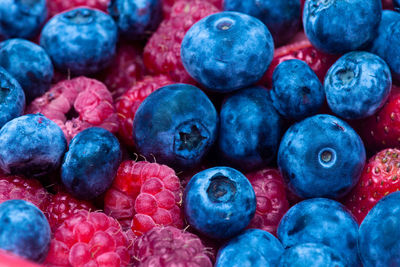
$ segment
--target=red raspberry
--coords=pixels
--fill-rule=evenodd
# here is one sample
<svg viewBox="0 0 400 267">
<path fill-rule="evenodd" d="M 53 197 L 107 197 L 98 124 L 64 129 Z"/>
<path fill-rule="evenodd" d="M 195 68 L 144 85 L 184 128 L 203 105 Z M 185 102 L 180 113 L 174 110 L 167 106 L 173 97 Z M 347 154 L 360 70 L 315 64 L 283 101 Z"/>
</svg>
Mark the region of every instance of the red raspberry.
<svg viewBox="0 0 400 267">
<path fill-rule="evenodd" d="M 400 88 L 393 86 L 388 100 L 381 110 L 374 115 L 364 120 L 359 121 L 353 126 L 357 128 L 364 141 L 367 148 L 372 151 L 376 151 L 381 149 L 388 148 L 400 147 Z"/>
<path fill-rule="evenodd" d="M 256 228 L 264 230 L 276 235 L 278 225 L 282 217 L 289 208 L 289 204 L 286 195 L 283 178 L 279 171 L 275 169 L 264 169 L 259 171 L 247 174 L 246 175 L 252 185 L 256 195 L 257 206 L 255 215 L 247 228 Z"/>
<path fill-rule="evenodd" d="M 149 231 L 145 234 L 135 240 L 134 245 L 134 254 L 138 267 L 144 267 L 157 266 L 161 267 L 168 266 L 190 266 L 213 267 L 207 251 L 202 242 L 196 235 L 178 229 L 170 226 L 168 227 L 156 227 Z"/>
<path fill-rule="evenodd" d="M 0 250 L 0 266 L 3 267 L 43 267 L 43 265 L 36 264 L 30 261 L 28 261 L 22 258 L 7 251 Z"/>
<path fill-rule="evenodd" d="M 114 99 L 116 99 L 135 84 L 139 80 L 141 79 L 144 73 L 144 67 L 143 60 L 142 56 L 143 52 L 141 47 L 129 44 L 121 41 L 118 45 L 116 54 L 110 66 L 104 71 L 99 75 L 101 82 L 102 80 L 112 94 Z"/>
<path fill-rule="evenodd" d="M 62 267 L 62 266 L 75 267 L 87 266 L 88 267 L 102 266 L 113 267 L 128 266 L 130 263 L 130 255 L 128 251 L 129 243 L 126 235 L 122 230 L 120 224 L 114 219 L 100 212 L 90 212 L 81 210 L 66 219 L 62 225 L 55 231 L 45 263 L 46 265 Z"/>
<path fill-rule="evenodd" d="M 53 232 L 71 215 L 76 213 L 80 210 L 84 210 L 91 211 L 95 210 L 95 207 L 89 202 L 76 199 L 69 194 L 64 192 L 59 192 L 55 195 L 51 195 L 51 200 L 45 211 L 46 216 L 49 222 L 51 228 Z"/>
<path fill-rule="evenodd" d="M 126 145 L 133 146 L 134 144 L 132 135 L 133 129 L 133 122 L 134 116 L 136 112 L 143 100 L 153 92 L 158 89 L 162 87 L 173 83 L 174 82 L 164 75 L 158 76 L 146 76 L 143 80 L 139 82 L 121 96 L 118 100 L 116 104 L 116 108 L 118 115 L 120 126 L 119 131 L 119 135 Z"/>
<path fill-rule="evenodd" d="M 99 9 L 103 11 L 107 11 L 107 7 L 108 3 L 111 0 L 47 0 L 48 13 L 49 17 L 51 17 L 66 10 L 74 8 L 80 6 L 85 6 Z"/>
<path fill-rule="evenodd" d="M 371 158 L 365 167 L 360 179 L 354 189 L 347 195 L 343 201 L 356 218 L 360 224 L 368 213 L 380 199 L 389 194 L 400 190 L 400 149 L 386 149 L 381 151 Z"/>
<path fill-rule="evenodd" d="M 0 180 L 0 203 L 8 200 L 15 199 L 22 199 L 31 202 L 44 212 L 49 201 L 49 194 L 46 189 L 42 186 L 40 182 L 34 179 L 28 179 L 16 176 L 1 175 Z"/>
<path fill-rule="evenodd" d="M 194 81 L 189 75 L 184 68 L 180 56 L 180 46 L 185 34 L 190 27 L 202 18 L 219 11 L 216 7 L 209 3 L 204 1 L 197 0 L 189 2 L 185 0 L 180 0 L 173 5 L 170 18 L 162 21 L 156 32 L 152 36 L 147 43 L 144 50 L 144 63 L 148 70 L 156 74 L 165 74 L 172 78 L 175 82 L 194 83 Z"/>
<path fill-rule="evenodd" d="M 317 75 L 322 83 L 326 73 L 333 63 L 337 60 L 339 56 L 335 55 L 330 55 L 319 51 L 307 40 L 297 42 L 276 49 L 274 53 L 274 57 L 269 67 L 261 82 L 266 84 L 267 88 L 271 88 L 272 84 L 272 78 L 273 72 L 278 64 L 284 61 L 291 59 L 297 59 L 305 61 Z"/>
<path fill-rule="evenodd" d="M 65 134 L 68 141 L 73 138 L 76 134 L 85 129 L 95 126 L 104 128 L 114 133 L 118 131 L 119 126 L 117 113 L 113 105 L 113 100 L 111 94 L 107 89 L 104 84 L 94 79 L 90 79 L 82 76 L 71 80 L 66 80 L 58 83 L 42 96 L 34 100 L 27 109 L 27 113 L 41 113 L 59 125 Z"/>
<path fill-rule="evenodd" d="M 171 225 L 179 228 L 183 227 L 182 213 L 180 207 L 182 200 L 182 191 L 179 179 L 175 174 L 174 170 L 165 165 L 161 165 L 156 163 L 128 161 L 124 161 L 120 166 L 112 186 L 106 193 L 104 203 L 104 209 L 106 213 L 120 221 L 125 226 L 129 226 L 130 222 L 133 233 L 139 236 L 157 225 Z"/>
<path fill-rule="evenodd" d="M 178 0 L 162 0 L 163 6 L 163 12 L 164 18 L 169 18 L 171 13 L 172 7 Z M 220 10 L 222 10 L 223 0 L 205 0 L 208 2 L 212 4 Z M 184 0 L 189 3 L 194 0 Z"/>
</svg>

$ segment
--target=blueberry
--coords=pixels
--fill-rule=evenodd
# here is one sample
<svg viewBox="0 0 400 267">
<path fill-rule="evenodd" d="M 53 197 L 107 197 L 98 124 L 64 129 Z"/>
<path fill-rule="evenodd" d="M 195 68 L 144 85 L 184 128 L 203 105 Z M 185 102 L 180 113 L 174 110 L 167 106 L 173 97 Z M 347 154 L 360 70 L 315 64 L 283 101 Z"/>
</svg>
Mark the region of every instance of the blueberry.
<svg viewBox="0 0 400 267">
<path fill-rule="evenodd" d="M 322 197 L 340 198 L 350 191 L 353 186 L 357 183 L 362 172 L 366 159 L 366 152 L 362 141 L 356 132 L 345 122 L 331 115 L 315 115 L 291 126 L 287 131 L 281 141 L 278 153 L 278 165 L 290 189 L 296 194 L 304 198 Z"/>
<path fill-rule="evenodd" d="M 371 0 L 367 1 L 363 0 L 306 0 L 303 12 L 303 24 L 306 35 L 312 44 L 317 48 L 328 53 L 339 54 L 366 47 L 376 36 L 379 23 L 381 19 L 382 7 L 381 0 Z"/>
<path fill-rule="evenodd" d="M 383 198 L 372 208 L 365 218 L 360 227 L 359 245 L 362 262 L 365 267 L 374 266 L 400 266 L 400 196 L 400 192 L 394 192 Z"/>
<path fill-rule="evenodd" d="M 83 8 L 78 8 L 61 13 L 53 17 L 44 27 L 41 34 L 40 44 L 47 52 L 50 56 L 54 64 L 60 71 L 67 72 L 71 72 L 76 75 L 87 75 L 92 74 L 108 66 L 116 52 L 117 32 L 117 27 L 111 16 L 95 9 Z"/>
<path fill-rule="evenodd" d="M 400 9 L 400 0 L 393 0 L 394 9 L 397 11 L 399 11 Z"/>
<path fill-rule="evenodd" d="M 271 96 L 274 106 L 283 117 L 289 119 L 299 120 L 315 114 L 318 112 L 324 103 L 325 99 L 324 91 L 322 85 L 314 71 L 303 61 L 295 59 L 287 60 L 279 64 L 275 69 L 273 73 L 273 87 L 271 92 Z"/>
<path fill-rule="evenodd" d="M 261 21 L 256 18 L 237 12 L 220 12 L 206 17 L 201 20 L 192 26 L 186 34 L 182 42 L 181 49 L 181 56 L 184 67 L 193 78 L 210 90 L 221 92 L 225 92 L 247 87 L 260 80 L 267 69 L 272 59 L 274 46 L 272 37 L 267 28 Z"/>
<path fill-rule="evenodd" d="M 273 37 L 274 41 L 277 46 L 285 44 L 296 34 L 300 27 L 301 8 L 299 0 L 286 0 L 282 1 L 272 0 L 224 0 L 224 10 L 241 12 L 255 17 L 259 19 L 267 26 Z"/>
<path fill-rule="evenodd" d="M 341 256 L 339 252 L 327 246 L 321 244 L 311 243 L 302 243 L 289 248 L 282 254 L 279 264 L 280 267 L 344 267 L 348 266 L 347 261 Z"/>
<path fill-rule="evenodd" d="M 162 5 L 161 0 L 111 0 L 108 5 L 108 11 L 109 13 L 117 23 L 120 34 L 126 38 L 132 40 L 140 40 L 148 37 L 156 30 L 162 19 Z"/>
<path fill-rule="evenodd" d="M 42 95 L 49 90 L 53 76 L 53 66 L 50 58 L 43 48 L 29 41 L 21 39 L 11 39 L 0 43 L 0 65 L 16 78 L 23 89 L 25 93 L 27 103 L 30 103 L 33 99 Z"/>
<path fill-rule="evenodd" d="M 351 213 L 341 204 L 333 200 L 320 198 L 316 198 L 303 201 L 292 207 L 282 218 L 278 227 L 277 235 L 285 248 L 289 248 L 299 244 L 308 243 L 316 243 L 328 246 L 337 251 L 346 262 L 350 263 L 345 266 L 360 266 L 360 261 L 358 255 L 358 225 Z"/>
<path fill-rule="evenodd" d="M 343 56 L 332 65 L 325 77 L 324 87 L 326 94 L 328 105 L 334 113 L 346 119 L 358 119 L 365 118 L 374 114 L 384 105 L 390 93 L 392 82 L 390 70 L 387 64 L 379 57 L 373 54 L 366 52 L 350 52 Z"/>
<path fill-rule="evenodd" d="M 25 95 L 23 90 L 17 80 L 11 75 L 7 71 L 0 67 L 0 129 L 6 123 L 11 120 L 19 116 L 23 115 L 25 106 Z"/>
<path fill-rule="evenodd" d="M 0 0 L 0 39 L 2 38 L 6 39 L 11 38 L 25 38 L 27 39 L 35 37 L 39 32 L 41 27 L 45 20 L 47 16 L 47 11 L 46 0 Z"/>
<path fill-rule="evenodd" d="M 69 146 L 69 150 L 64 157 L 61 168 L 61 176 L 62 182 L 70 193 L 77 198 L 87 200 L 95 198 L 101 195 L 111 186 L 122 158 L 122 154 L 118 140 L 110 131 L 97 127 L 91 127 L 77 134 L 72 140 Z"/>
<path fill-rule="evenodd" d="M 203 234 L 212 238 L 221 239 L 230 238 L 236 235 L 244 229 L 249 223 L 255 213 L 256 205 L 256 200 L 254 191 L 250 183 L 244 175 L 237 170 L 227 167 L 215 167 L 200 172 L 193 176 L 185 189 L 183 199 L 185 216 L 189 224 Z"/>
<path fill-rule="evenodd" d="M 369 51 L 381 57 L 389 66 L 392 72 L 393 79 L 400 81 L 400 58 L 399 54 L 400 48 L 400 13 L 393 11 L 386 10 L 382 12 L 382 19 L 379 26 L 378 33 L 376 38 L 369 49 Z"/>
<path fill-rule="evenodd" d="M 236 266 L 277 266 L 280 256 L 284 250 L 279 240 L 271 234 L 266 231 L 258 229 L 248 229 L 241 234 L 233 238 L 218 251 L 215 267 Z"/>
<path fill-rule="evenodd" d="M 63 132 L 59 126 L 41 114 L 29 114 L 14 119 L 6 123 L 0 130 L 0 167 L 4 172 L 14 174 L 21 174 L 27 177 L 37 177 L 42 176 L 56 170 L 60 166 L 62 158 L 67 148 L 67 143 Z"/>
<path fill-rule="evenodd" d="M 249 171 L 259 168 L 268 164 L 275 158 L 282 130 L 282 122 L 279 115 L 273 107 L 267 90 L 261 87 L 255 87 L 244 89 L 234 93 L 226 99 L 221 108 L 218 147 L 223 162 L 242 170 Z"/>
<path fill-rule="evenodd" d="M 48 222 L 41 210 L 31 203 L 23 200 L 9 200 L 0 204 L 0 248 L 13 253 L 30 260 L 37 262 L 43 261 L 46 257 L 50 246 L 51 236 L 51 230 Z"/>
<path fill-rule="evenodd" d="M 156 157 L 157 162 L 178 168 L 187 169 L 199 164 L 215 141 L 217 133 L 218 115 L 213 105 L 206 95 L 199 88 L 186 84 L 175 84 L 160 88 L 151 94 L 142 102 L 135 115 L 133 123 L 133 138 L 139 153 L 148 158 Z"/>
</svg>

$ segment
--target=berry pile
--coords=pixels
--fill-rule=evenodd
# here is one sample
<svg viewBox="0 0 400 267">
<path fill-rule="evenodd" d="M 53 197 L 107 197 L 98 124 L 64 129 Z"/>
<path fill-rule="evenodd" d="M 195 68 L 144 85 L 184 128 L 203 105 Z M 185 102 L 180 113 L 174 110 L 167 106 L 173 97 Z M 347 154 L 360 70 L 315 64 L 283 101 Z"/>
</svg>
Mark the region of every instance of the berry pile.
<svg viewBox="0 0 400 267">
<path fill-rule="evenodd" d="M 218 266 L 301 266 L 400 267 L 400 115 L 400 0 L 24 0 L 0 0 L 0 266 L 29 267 Z"/>
</svg>

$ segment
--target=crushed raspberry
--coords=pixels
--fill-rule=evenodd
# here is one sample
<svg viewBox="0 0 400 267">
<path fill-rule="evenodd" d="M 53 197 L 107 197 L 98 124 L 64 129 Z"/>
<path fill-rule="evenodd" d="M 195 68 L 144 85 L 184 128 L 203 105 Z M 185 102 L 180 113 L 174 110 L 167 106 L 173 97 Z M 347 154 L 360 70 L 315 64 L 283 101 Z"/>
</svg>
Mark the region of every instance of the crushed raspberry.
<svg viewBox="0 0 400 267">
<path fill-rule="evenodd" d="M 257 206 L 256 207 L 256 213 L 254 217 L 251 221 L 248 227 L 251 228 L 256 228 L 264 230 L 276 235 L 278 225 L 282 217 L 290 207 L 286 196 L 285 187 L 282 175 L 275 169 L 264 169 L 259 171 L 247 174 L 246 175 L 252 185 L 256 195 Z"/>
<path fill-rule="evenodd" d="M 72 139 L 76 134 L 85 129 L 96 126 L 104 128 L 114 133 L 118 131 L 119 126 L 117 113 L 113 105 L 113 100 L 111 94 L 104 84 L 94 79 L 90 79 L 82 76 L 69 80 L 65 80 L 56 84 L 47 92 L 42 96 L 34 100 L 27 109 L 26 113 L 41 113 L 59 125 L 63 131 L 68 141 Z"/>
<path fill-rule="evenodd" d="M 71 267 L 86 266 L 107 266 L 112 267 L 129 266 L 130 263 L 129 244 L 127 236 L 122 230 L 120 224 L 114 219 L 100 212 L 89 212 L 85 210 L 81 210 L 66 219 L 62 225 L 55 231 L 54 236 L 51 242 L 49 253 L 45 261 L 45 265 L 62 267 L 65 266 Z"/>
<path fill-rule="evenodd" d="M 80 6 L 85 6 L 98 9 L 106 12 L 107 11 L 107 7 L 110 0 L 47 0 L 48 13 L 49 17 L 51 17 L 57 14 L 70 9 Z"/>
<path fill-rule="evenodd" d="M 49 222 L 51 228 L 53 232 L 71 215 L 76 213 L 80 210 L 94 211 L 96 209 L 90 202 L 79 200 L 71 196 L 70 194 L 62 192 L 58 192 L 58 193 L 50 196 L 50 202 L 45 211 L 45 214 Z"/>
<path fill-rule="evenodd" d="M 156 32 L 152 36 L 147 43 L 144 50 L 144 63 L 148 70 L 156 74 L 163 74 L 167 75 L 177 82 L 190 83 L 195 83 L 184 68 L 180 56 L 180 47 L 185 34 L 190 27 L 202 18 L 219 11 L 214 5 L 204 1 L 197 0 L 189 2 L 185 0 L 179 0 L 172 7 L 171 14 L 169 18 L 162 21 Z"/>
<path fill-rule="evenodd" d="M 204 246 L 201 240 L 195 235 L 173 227 L 169 226 L 165 227 L 156 227 L 135 240 L 133 248 L 135 258 L 138 262 L 138 266 L 144 267 L 157 266 L 161 267 L 168 266 L 196 266 L 209 267 L 213 266 L 209 257 L 207 249 Z"/>
<path fill-rule="evenodd" d="M 104 209 L 107 214 L 119 220 L 124 227 L 131 227 L 134 234 L 139 236 L 158 225 L 171 225 L 179 228 L 183 227 L 182 213 L 180 208 L 182 200 L 182 191 L 179 179 L 175 174 L 174 170 L 165 165 L 147 162 L 124 161 L 120 166 L 112 186 L 106 193 L 104 201 Z"/>
<path fill-rule="evenodd" d="M 119 135 L 126 145 L 134 146 L 132 134 L 133 130 L 133 122 L 134 116 L 136 112 L 143 100 L 153 92 L 158 89 L 162 87 L 173 83 L 174 82 L 164 75 L 157 76 L 146 76 L 143 80 L 139 82 L 121 96 L 118 100 L 116 104 L 120 126 L 119 131 Z"/>
<path fill-rule="evenodd" d="M 144 73 L 144 67 L 142 55 L 143 53 L 142 48 L 136 45 L 132 45 L 125 42 L 120 42 L 118 45 L 116 54 L 110 66 L 106 70 L 99 74 L 99 78 L 107 87 L 112 94 L 114 99 L 116 99 L 126 92 L 130 88 L 139 80 L 141 79 Z"/>
<path fill-rule="evenodd" d="M 38 180 L 32 179 L 28 179 L 17 176 L 5 175 L 1 174 L 0 177 L 0 203 L 8 200 L 15 199 L 22 199 L 28 201 L 32 203 L 36 206 L 44 212 L 49 201 L 50 195 L 44 187 L 41 184 Z"/>
</svg>

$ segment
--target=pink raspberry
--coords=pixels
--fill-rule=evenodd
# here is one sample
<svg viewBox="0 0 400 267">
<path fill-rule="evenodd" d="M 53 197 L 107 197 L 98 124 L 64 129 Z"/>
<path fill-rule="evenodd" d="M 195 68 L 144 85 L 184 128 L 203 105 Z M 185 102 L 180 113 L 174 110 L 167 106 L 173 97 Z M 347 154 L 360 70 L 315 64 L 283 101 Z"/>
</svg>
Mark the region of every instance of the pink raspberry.
<svg viewBox="0 0 400 267">
<path fill-rule="evenodd" d="M 104 84 L 94 79 L 90 79 L 82 76 L 69 80 L 65 80 L 56 84 L 47 92 L 42 96 L 34 100 L 27 109 L 26 113 L 41 113 L 59 125 L 63 131 L 68 141 L 73 138 L 76 134 L 85 129 L 96 126 L 104 128 L 114 133 L 118 131 L 119 126 L 117 113 L 113 105 L 113 101 L 112 96 Z"/>
<path fill-rule="evenodd" d="M 119 135 L 124 142 L 126 144 L 130 146 L 134 145 L 132 134 L 133 130 L 133 122 L 134 116 L 136 112 L 143 100 L 153 92 L 158 89 L 162 87 L 173 83 L 171 79 L 164 75 L 157 76 L 146 76 L 143 80 L 139 82 L 127 91 L 117 100 L 116 107 L 118 114 L 119 121 L 120 125 L 119 131 Z"/>
<path fill-rule="evenodd" d="M 111 0 L 47 0 L 48 13 L 49 17 L 51 17 L 57 14 L 67 10 L 70 9 L 80 6 L 85 6 L 99 9 L 103 11 L 107 11 L 107 7 L 108 3 Z"/>
<path fill-rule="evenodd" d="M 162 0 L 163 6 L 163 12 L 164 18 L 169 18 L 171 13 L 172 7 L 178 0 Z M 223 0 L 205 0 L 205 1 L 210 3 L 220 10 L 222 10 Z M 189 3 L 193 1 L 194 0 L 185 0 L 185 2 Z"/>
<path fill-rule="evenodd" d="M 213 267 L 207 251 L 202 242 L 196 235 L 170 226 L 165 227 L 156 227 L 135 240 L 134 245 L 134 255 L 137 260 L 137 266 L 141 267 L 160 266 L 158 267 L 171 266 L 190 266 Z"/>
<path fill-rule="evenodd" d="M 170 17 L 162 21 L 156 32 L 151 37 L 147 43 L 144 50 L 144 63 L 148 70 L 156 74 L 163 74 L 167 75 L 177 82 L 191 83 L 195 83 L 184 68 L 180 56 L 180 47 L 185 34 L 190 27 L 202 18 L 219 11 L 215 6 L 205 1 L 196 0 L 194 1 L 180 0 L 175 3 L 172 8 Z"/>
<path fill-rule="evenodd" d="M 143 75 L 145 70 L 142 56 L 143 52 L 141 47 L 124 42 L 120 42 L 118 45 L 116 54 L 110 66 L 104 71 L 99 75 L 99 79 L 105 84 L 112 94 L 114 99 L 116 99 L 126 92 L 130 88 L 139 80 L 141 79 Z"/>
<path fill-rule="evenodd" d="M 290 207 L 286 196 L 285 187 L 282 175 L 275 169 L 264 169 L 259 171 L 247 174 L 246 175 L 252 185 L 256 195 L 257 206 L 256 207 L 256 213 L 254 217 L 251 221 L 248 227 L 251 228 L 256 228 L 264 230 L 276 235 L 276 231 L 279 223 L 282 217 Z"/>
<path fill-rule="evenodd" d="M 139 236 L 158 225 L 171 225 L 179 228 L 183 228 L 183 222 L 181 209 L 182 195 L 182 190 L 179 179 L 175 174 L 174 170 L 165 165 L 161 165 L 156 163 L 128 161 L 124 161 L 120 166 L 112 186 L 106 193 L 104 202 L 104 209 L 106 213 L 117 219 L 126 227 L 130 225 L 132 230 L 135 235 Z"/>
<path fill-rule="evenodd" d="M 130 245 L 127 236 L 122 230 L 120 224 L 114 219 L 100 212 L 89 212 L 85 210 L 81 210 L 66 219 L 60 227 L 55 232 L 51 243 L 49 252 L 44 265 L 62 267 L 82 267 L 80 266 L 95 267 L 103 266 L 112 267 L 129 266 L 130 262 L 130 256 L 128 249 Z"/>
<path fill-rule="evenodd" d="M 89 202 L 76 199 L 69 194 L 64 192 L 59 192 L 56 194 L 51 196 L 49 205 L 46 207 L 45 214 L 49 222 L 51 228 L 53 232 L 71 215 L 76 213 L 80 210 L 94 211 L 95 207 Z"/>
<path fill-rule="evenodd" d="M 38 180 L 32 179 L 28 179 L 17 176 L 5 175 L 0 175 L 0 203 L 8 200 L 15 199 L 22 199 L 31 202 L 44 212 L 49 202 L 50 195 L 47 191 L 41 184 Z"/>
</svg>

